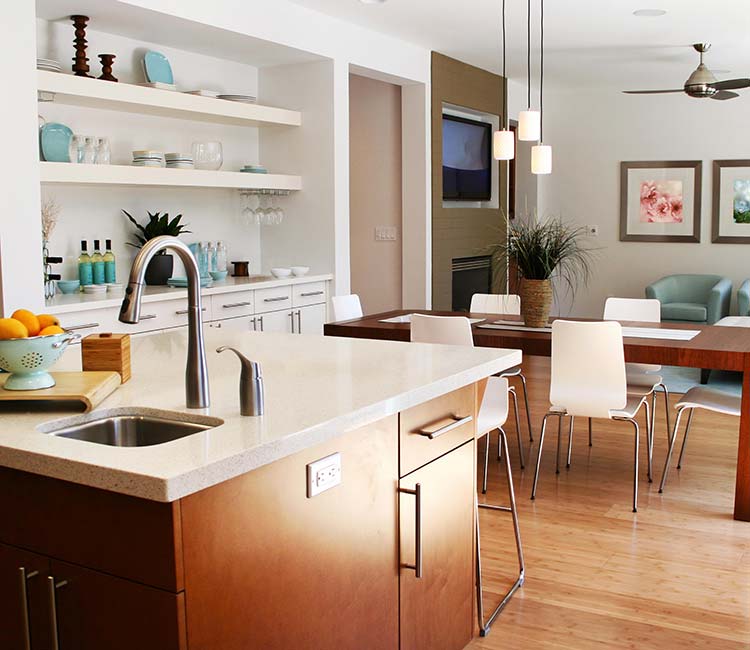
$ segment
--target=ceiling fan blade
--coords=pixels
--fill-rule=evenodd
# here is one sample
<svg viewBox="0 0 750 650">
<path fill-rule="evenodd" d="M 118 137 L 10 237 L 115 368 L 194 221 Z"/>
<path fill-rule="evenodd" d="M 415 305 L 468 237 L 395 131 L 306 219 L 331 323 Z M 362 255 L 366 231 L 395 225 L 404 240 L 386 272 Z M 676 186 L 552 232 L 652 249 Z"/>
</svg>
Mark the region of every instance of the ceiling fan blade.
<svg viewBox="0 0 750 650">
<path fill-rule="evenodd" d="M 720 90 L 730 90 L 741 89 L 745 88 L 750 87 L 750 79 L 746 78 L 739 78 L 728 80 L 715 82 L 710 84 L 711 86 Z"/>
<path fill-rule="evenodd" d="M 685 90 L 681 88 L 677 89 L 649 90 L 634 90 L 622 91 L 623 93 L 628 94 L 652 94 L 675 93 L 681 93 Z"/>
<path fill-rule="evenodd" d="M 721 90 L 716 93 L 709 98 L 719 100 L 727 100 L 739 97 L 739 94 L 731 91 Z"/>
</svg>

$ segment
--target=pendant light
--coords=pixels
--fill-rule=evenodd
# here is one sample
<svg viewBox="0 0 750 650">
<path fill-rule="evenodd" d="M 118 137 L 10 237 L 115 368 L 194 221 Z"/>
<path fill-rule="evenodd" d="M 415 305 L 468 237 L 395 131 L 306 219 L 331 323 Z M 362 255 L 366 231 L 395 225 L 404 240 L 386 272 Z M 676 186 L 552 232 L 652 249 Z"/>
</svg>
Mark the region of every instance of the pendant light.
<svg viewBox="0 0 750 650">
<path fill-rule="evenodd" d="M 518 139 L 524 141 L 537 141 L 540 136 L 540 112 L 531 109 L 531 0 L 527 0 L 527 101 L 528 109 L 519 113 Z"/>
<path fill-rule="evenodd" d="M 507 89 L 506 66 L 506 27 L 505 16 L 506 18 L 505 0 L 502 0 L 502 55 L 503 61 L 502 65 L 503 89 L 503 114 L 500 121 L 500 129 L 494 133 L 493 140 L 493 155 L 496 160 L 512 160 L 515 156 L 515 136 L 513 132 L 508 129 Z"/>
<path fill-rule="evenodd" d="M 543 144 L 543 87 L 544 65 L 544 0 L 540 0 L 540 21 L 541 25 L 540 46 L 540 101 L 539 142 L 536 146 L 532 147 L 531 156 L 531 170 L 533 174 L 543 175 L 552 173 L 552 150 L 550 146 Z"/>
</svg>

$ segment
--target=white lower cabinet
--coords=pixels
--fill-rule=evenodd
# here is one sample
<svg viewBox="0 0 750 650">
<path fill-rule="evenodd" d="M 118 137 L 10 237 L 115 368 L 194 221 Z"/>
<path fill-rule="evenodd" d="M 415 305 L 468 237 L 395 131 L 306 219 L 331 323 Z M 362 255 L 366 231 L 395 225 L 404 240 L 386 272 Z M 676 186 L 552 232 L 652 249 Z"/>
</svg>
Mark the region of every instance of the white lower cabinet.
<svg viewBox="0 0 750 650">
<path fill-rule="evenodd" d="M 208 324 L 209 327 L 231 331 L 238 331 L 242 332 L 255 331 L 257 326 L 257 318 L 254 316 L 244 316 L 246 317 L 231 318 L 213 322 Z"/>
<path fill-rule="evenodd" d="M 292 316 L 294 311 L 287 309 L 285 310 L 268 312 L 258 316 L 259 330 L 265 332 L 292 333 Z"/>
<path fill-rule="evenodd" d="M 295 332 L 303 334 L 323 334 L 323 328 L 326 321 L 326 304 L 315 304 L 295 310 L 296 321 Z"/>
</svg>

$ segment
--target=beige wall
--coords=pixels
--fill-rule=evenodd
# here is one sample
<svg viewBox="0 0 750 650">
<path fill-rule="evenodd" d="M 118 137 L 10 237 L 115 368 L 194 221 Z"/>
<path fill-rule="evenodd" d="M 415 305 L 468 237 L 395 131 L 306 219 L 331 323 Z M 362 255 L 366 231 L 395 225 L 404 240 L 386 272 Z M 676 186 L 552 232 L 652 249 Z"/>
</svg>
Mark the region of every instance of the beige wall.
<svg viewBox="0 0 750 650">
<path fill-rule="evenodd" d="M 351 290 L 359 295 L 365 312 L 370 313 L 400 308 L 402 304 L 402 170 L 401 91 L 400 86 L 356 75 L 350 75 L 350 226 Z M 396 241 L 375 241 L 375 229 L 380 226 L 394 226 L 397 232 Z"/>
</svg>

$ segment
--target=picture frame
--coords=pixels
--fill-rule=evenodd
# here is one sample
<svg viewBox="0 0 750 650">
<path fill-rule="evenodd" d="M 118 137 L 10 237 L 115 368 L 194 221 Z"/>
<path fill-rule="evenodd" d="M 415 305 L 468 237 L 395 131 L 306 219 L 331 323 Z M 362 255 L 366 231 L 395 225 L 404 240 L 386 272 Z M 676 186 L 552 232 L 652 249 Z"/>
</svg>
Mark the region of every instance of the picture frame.
<svg viewBox="0 0 750 650">
<path fill-rule="evenodd" d="M 620 173 L 620 242 L 655 242 L 700 243 L 702 184 L 702 161 L 622 161 Z"/>
<path fill-rule="evenodd" d="M 736 160 L 717 160 L 713 161 L 712 230 L 712 243 L 723 243 L 746 244 L 750 243 L 750 160 L 746 159 Z"/>
</svg>

